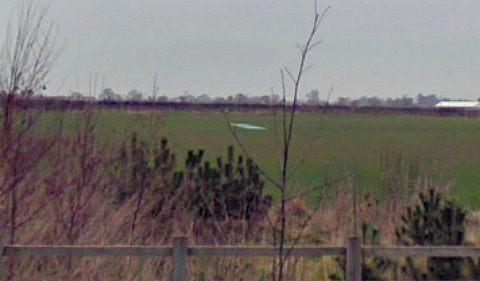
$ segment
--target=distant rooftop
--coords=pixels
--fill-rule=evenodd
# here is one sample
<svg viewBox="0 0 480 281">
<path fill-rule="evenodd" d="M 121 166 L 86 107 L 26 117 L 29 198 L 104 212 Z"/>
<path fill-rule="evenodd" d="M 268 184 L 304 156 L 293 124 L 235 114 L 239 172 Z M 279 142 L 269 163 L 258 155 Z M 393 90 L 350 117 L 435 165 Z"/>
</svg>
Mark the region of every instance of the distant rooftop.
<svg viewBox="0 0 480 281">
<path fill-rule="evenodd" d="M 441 101 L 434 106 L 437 108 L 480 108 L 480 102 L 476 101 Z"/>
</svg>

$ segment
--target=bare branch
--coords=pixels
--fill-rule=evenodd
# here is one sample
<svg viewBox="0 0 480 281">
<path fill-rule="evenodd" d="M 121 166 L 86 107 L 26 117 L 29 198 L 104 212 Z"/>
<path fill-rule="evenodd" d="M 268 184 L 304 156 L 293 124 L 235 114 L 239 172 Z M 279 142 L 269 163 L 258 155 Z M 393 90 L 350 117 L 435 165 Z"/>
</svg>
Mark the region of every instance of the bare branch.
<svg viewBox="0 0 480 281">
<path fill-rule="evenodd" d="M 303 52 L 304 48 L 305 47 L 297 43 L 296 45 L 298 49 L 300 52 L 301 54 Z"/>
<path fill-rule="evenodd" d="M 308 225 L 308 223 L 312 220 L 313 216 L 317 213 L 322 205 L 325 194 L 325 188 L 322 194 L 317 200 L 318 203 L 315 207 L 306 218 L 305 218 L 300 227 L 299 233 L 297 235 L 293 240 L 293 241 L 290 246 L 283 258 L 285 262 L 287 258 L 288 258 L 293 250 L 299 242 L 303 234 L 303 233 Z"/>
<path fill-rule="evenodd" d="M 297 193 L 292 195 L 287 198 L 287 202 L 300 198 L 308 196 L 311 196 L 316 190 L 322 186 L 332 186 L 340 182 L 344 181 L 346 177 L 345 176 L 341 176 L 336 178 L 335 178 L 328 180 L 327 180 L 321 185 L 316 185 L 302 192 Z"/>
<path fill-rule="evenodd" d="M 288 139 L 287 138 L 287 132 L 286 127 L 287 129 L 286 123 L 287 125 L 287 110 L 286 91 L 286 86 L 284 74 L 283 70 L 280 70 L 282 87 L 282 114 L 282 119 L 283 139 L 283 146 L 285 147 L 287 144 Z M 283 164 L 284 163 L 280 164 L 283 165 Z"/>
<path fill-rule="evenodd" d="M 332 85 L 329 90 L 326 101 L 327 104 L 329 104 L 330 99 L 334 89 L 334 86 Z"/>
<path fill-rule="evenodd" d="M 285 72 L 287 72 L 288 76 L 289 76 L 293 83 L 296 83 L 296 80 L 292 73 L 291 73 L 287 67 L 284 68 Z"/>
<path fill-rule="evenodd" d="M 226 113 L 224 111 L 224 114 L 223 114 L 230 132 L 234 138 L 237 144 L 241 149 L 243 153 L 248 157 L 246 158 L 252 158 L 249 153 L 248 150 L 240 139 L 235 130 L 232 128 L 231 123 Z M 257 165 L 258 168 L 260 173 L 269 181 L 277 187 L 280 188 L 281 186 L 278 182 L 266 173 L 265 172 L 261 167 Z"/>
<path fill-rule="evenodd" d="M 3 47 L 2 56 L 0 62 L 0 89 L 7 92 L 26 93 L 38 88 L 46 79 L 54 62 L 57 58 L 60 52 L 56 52 L 55 45 L 56 38 L 54 30 L 55 24 L 47 22 L 46 18 L 49 6 L 43 6 L 39 3 L 33 0 L 23 0 L 19 6 L 15 27 L 10 23 L 7 29 L 7 35 Z M 15 30 L 15 35 L 11 34 L 13 29 Z"/>
<path fill-rule="evenodd" d="M 312 68 L 311 66 L 309 66 L 305 67 L 302 71 L 302 74 L 306 73 L 306 72 Z"/>
<path fill-rule="evenodd" d="M 152 100 L 154 101 L 156 100 L 159 92 L 159 86 L 157 82 L 157 74 L 155 74 L 153 79 L 153 83 Z"/>
<path fill-rule="evenodd" d="M 276 150 L 279 154 L 277 155 L 279 163 L 279 167 L 281 168 L 281 159 L 280 148 L 278 128 L 277 119 L 277 106 L 275 103 L 273 106 L 273 129 L 274 139 L 274 143 Z M 275 94 L 275 91 L 273 87 L 271 89 L 272 98 Z"/>
<path fill-rule="evenodd" d="M 319 134 L 318 133 L 310 139 L 309 143 L 305 149 L 302 156 L 296 165 L 289 171 L 288 175 L 289 179 L 293 174 L 295 174 L 298 169 L 303 165 L 308 158 L 310 152 L 314 144 L 318 139 L 319 138 Z"/>
<path fill-rule="evenodd" d="M 322 40 L 318 40 L 317 42 L 311 44 L 311 45 L 308 50 L 309 51 L 313 49 L 319 45 L 323 42 Z"/>
<path fill-rule="evenodd" d="M 304 49 L 301 56 L 300 61 L 297 77 L 291 79 L 296 82 L 294 82 L 294 95 L 292 107 L 291 109 L 289 130 L 288 137 L 289 144 L 292 137 L 295 117 L 296 108 L 298 100 L 299 87 L 300 83 L 303 73 L 304 66 L 306 61 L 307 55 L 310 49 L 312 42 L 319 27 L 330 7 L 327 7 L 320 16 L 316 9 L 315 16 L 313 26 L 310 34 L 306 42 Z M 317 7 L 317 4 L 314 5 Z"/>
</svg>

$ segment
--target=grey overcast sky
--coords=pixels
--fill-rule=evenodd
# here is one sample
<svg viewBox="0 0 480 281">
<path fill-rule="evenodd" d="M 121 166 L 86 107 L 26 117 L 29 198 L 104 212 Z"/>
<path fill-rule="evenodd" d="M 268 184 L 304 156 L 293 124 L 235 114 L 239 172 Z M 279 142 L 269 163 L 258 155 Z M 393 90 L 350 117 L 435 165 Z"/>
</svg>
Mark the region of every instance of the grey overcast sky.
<svg viewBox="0 0 480 281">
<path fill-rule="evenodd" d="M 205 0 L 197 1 L 161 0 L 51 0 L 50 18 L 58 24 L 59 45 L 67 44 L 54 68 L 48 86 L 50 91 L 65 94 L 74 89 L 88 93 L 89 75 L 97 76 L 99 88 L 105 77 L 105 86 L 124 94 L 131 89 L 139 89 L 149 95 L 152 87 L 153 76 L 157 74 L 161 94 L 173 97 L 186 91 L 193 95 L 207 93 L 212 96 L 224 96 L 241 92 L 252 95 L 269 94 L 272 86 L 278 91 L 280 84 L 279 69 L 285 66 L 295 70 L 300 57 L 296 45 L 304 41 L 310 29 L 313 15 L 313 0 Z M 340 96 L 357 97 L 364 95 L 374 95 L 382 97 L 415 96 L 419 93 L 428 94 L 434 93 L 442 97 L 472 99 L 480 98 L 480 0 L 404 0 L 398 1 L 364 0 L 319 1 L 320 10 L 330 4 L 330 10 L 318 34 L 323 43 L 311 53 L 307 64 L 312 67 L 307 73 L 301 88 L 301 94 L 317 88 L 324 96 L 334 86 L 333 99 Z M 5 27 L 9 19 L 13 20 L 18 0 L 0 0 L 0 27 Z M 0 31 L 0 41 L 4 38 L 5 28 Z"/>
</svg>

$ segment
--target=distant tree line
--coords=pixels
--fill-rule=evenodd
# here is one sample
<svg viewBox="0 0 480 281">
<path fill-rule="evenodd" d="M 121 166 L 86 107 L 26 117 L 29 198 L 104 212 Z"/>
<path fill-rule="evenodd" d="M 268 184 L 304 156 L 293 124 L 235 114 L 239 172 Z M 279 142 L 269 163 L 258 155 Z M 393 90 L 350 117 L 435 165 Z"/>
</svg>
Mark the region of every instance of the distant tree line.
<svg viewBox="0 0 480 281">
<path fill-rule="evenodd" d="M 186 103 L 191 104 L 248 104 L 275 105 L 281 103 L 280 96 L 275 94 L 255 95 L 250 95 L 246 93 L 239 93 L 227 96 L 213 97 L 205 93 L 196 96 L 187 92 L 175 97 L 169 97 L 165 95 L 153 95 L 147 96 L 142 91 L 135 89 L 130 90 L 126 95 L 119 94 L 111 88 L 105 88 L 98 97 L 93 97 L 77 92 L 73 92 L 70 96 L 65 98 L 76 100 L 94 100 L 111 102 L 120 101 L 132 101 L 139 102 L 143 101 L 158 102 Z M 314 106 L 331 106 L 364 107 L 413 108 L 411 107 L 432 108 L 440 101 L 446 99 L 441 99 L 434 94 L 426 95 L 419 93 L 416 98 L 405 96 L 394 98 L 389 97 L 385 98 L 374 96 L 364 96 L 357 98 L 344 97 L 340 96 L 335 101 L 330 101 L 329 98 L 322 99 L 319 91 L 314 89 L 305 94 L 305 98 L 299 101 L 300 104 Z"/>
<path fill-rule="evenodd" d="M 346 97 L 339 97 L 336 102 L 332 103 L 335 105 L 345 106 L 366 107 L 380 107 L 403 108 L 418 107 L 427 108 L 431 108 L 435 106 L 440 100 L 437 96 L 433 94 L 429 95 L 418 94 L 416 99 L 406 96 L 401 97 L 397 98 L 382 98 L 375 96 L 363 96 L 357 99 L 353 99 Z"/>
<path fill-rule="evenodd" d="M 154 95 L 147 96 L 137 89 L 132 89 L 125 95 L 116 92 L 111 88 L 105 88 L 98 97 L 89 96 L 76 91 L 71 93 L 69 97 L 63 97 L 66 98 L 76 100 L 84 100 L 113 101 L 149 101 L 166 102 L 189 103 L 209 104 L 213 103 L 218 104 L 259 104 L 270 105 L 277 104 L 281 101 L 279 95 L 265 95 L 253 96 L 243 93 L 238 93 L 233 95 L 229 95 L 225 97 L 212 97 L 205 93 L 195 96 L 185 92 L 178 96 L 174 97 L 169 97 L 165 95 L 156 96 Z"/>
</svg>

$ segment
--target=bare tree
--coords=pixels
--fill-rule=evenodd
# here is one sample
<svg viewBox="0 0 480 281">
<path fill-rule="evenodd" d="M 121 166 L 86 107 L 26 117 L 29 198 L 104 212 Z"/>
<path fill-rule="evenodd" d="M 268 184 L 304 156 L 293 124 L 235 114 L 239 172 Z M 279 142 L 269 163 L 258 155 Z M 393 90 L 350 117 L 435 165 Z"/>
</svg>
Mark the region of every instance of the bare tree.
<svg viewBox="0 0 480 281">
<path fill-rule="evenodd" d="M 303 162 L 304 158 L 300 159 L 295 165 L 291 165 L 291 146 L 294 135 L 295 122 L 297 111 L 299 90 L 303 75 L 310 68 L 306 66 L 308 54 L 322 42 L 315 39 L 319 29 L 330 7 L 325 8 L 322 12 L 319 12 L 317 3 L 315 0 L 314 18 L 311 30 L 308 37 L 303 45 L 298 45 L 300 52 L 300 57 L 298 69 L 294 74 L 289 69 L 285 68 L 280 71 L 282 87 L 281 114 L 280 120 L 281 152 L 280 160 L 281 172 L 281 179 L 278 181 L 260 169 L 260 173 L 280 191 L 280 204 L 273 206 L 278 209 L 277 218 L 273 221 L 269 220 L 270 224 L 273 229 L 273 245 L 279 249 L 273 263 L 272 280 L 277 281 L 283 281 L 285 278 L 285 264 L 292 251 L 300 240 L 303 232 L 314 214 L 319 208 L 327 187 L 332 185 L 335 180 L 331 181 L 325 181 L 321 186 L 323 189 L 317 204 L 300 225 L 299 233 L 294 238 L 292 243 L 287 247 L 285 243 L 287 231 L 287 203 L 293 199 L 310 194 L 318 189 L 317 186 L 301 194 L 289 196 L 289 181 L 292 175 Z M 247 148 L 241 141 L 236 131 L 229 125 L 230 131 L 237 143 L 245 154 L 249 157 L 249 152 Z M 293 84 L 293 99 L 291 103 L 287 102 L 287 83 L 285 80 L 285 72 Z M 277 121 L 276 110 L 274 106 L 274 112 L 275 134 L 277 134 Z M 308 146 L 305 155 L 307 155 L 311 145 Z M 225 115 L 228 125 L 230 122 L 227 115 Z M 312 143 L 316 139 L 312 139 Z"/>
<path fill-rule="evenodd" d="M 30 0 L 25 0 L 20 3 L 17 13 L 16 25 L 9 24 L 6 37 L 3 44 L 0 62 L 0 90 L 9 93 L 24 93 L 37 90 L 45 81 L 51 69 L 53 63 L 59 53 L 55 47 L 55 27 L 52 22 L 48 22 L 47 18 L 48 6 L 42 6 L 38 1 Z"/>
<path fill-rule="evenodd" d="M 57 54 L 55 46 L 54 24 L 47 21 L 48 6 L 42 6 L 38 1 L 30 0 L 20 1 L 15 24 L 9 24 L 0 55 L 0 84 L 1 102 L 3 110 L 1 117 L 0 145 L 1 149 L 0 160 L 1 173 L 0 178 L 0 201 L 2 205 L 2 211 L 0 215 L 0 228 L 4 229 L 8 236 L 9 243 L 15 243 L 18 229 L 29 221 L 44 207 L 47 202 L 39 202 L 34 200 L 35 192 L 35 184 L 38 180 L 38 175 L 34 172 L 37 166 L 54 144 L 54 138 L 42 137 L 35 134 L 35 125 L 39 116 L 39 112 L 30 108 L 30 97 L 43 86 Z M 15 264 L 12 260 L 10 267 L 9 280 L 13 275 Z M 22 206 L 34 203 L 35 208 L 20 208 Z"/>
<path fill-rule="evenodd" d="M 288 112 L 286 99 L 287 95 L 286 85 L 283 72 L 281 70 L 282 84 L 283 105 L 282 124 L 283 147 L 282 168 L 282 178 L 280 192 L 281 192 L 280 213 L 280 219 L 281 223 L 280 227 L 278 267 L 278 280 L 282 281 L 284 273 L 284 264 L 291 251 L 291 248 L 285 252 L 286 218 L 287 191 L 289 176 L 289 161 L 291 145 L 293 137 L 296 113 L 298 101 L 299 88 L 303 75 L 308 69 L 305 65 L 309 52 L 318 45 L 322 41 L 315 41 L 315 36 L 329 8 L 324 9 L 322 13 L 319 13 L 317 3 L 315 1 L 314 19 L 311 31 L 305 43 L 299 47 L 300 51 L 300 61 L 296 75 L 293 75 L 286 67 L 285 70 L 289 76 L 294 86 L 293 93 L 293 102 L 289 114 Z M 308 221 L 306 220 L 305 226 Z"/>
<path fill-rule="evenodd" d="M 131 101 L 139 101 L 143 100 L 143 93 L 140 91 L 136 89 L 132 89 L 127 93 L 126 100 Z"/>
<path fill-rule="evenodd" d="M 320 96 L 320 94 L 318 90 L 314 89 L 315 90 L 312 90 L 306 94 L 307 102 L 307 104 L 312 105 L 319 105 L 320 101 L 319 94 Z"/>
<path fill-rule="evenodd" d="M 159 90 L 159 86 L 157 82 L 157 76 L 155 73 L 153 80 L 153 87 L 152 92 L 151 101 L 156 101 L 158 96 Z"/>
</svg>

